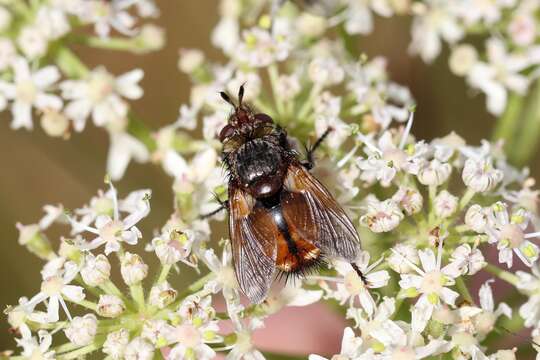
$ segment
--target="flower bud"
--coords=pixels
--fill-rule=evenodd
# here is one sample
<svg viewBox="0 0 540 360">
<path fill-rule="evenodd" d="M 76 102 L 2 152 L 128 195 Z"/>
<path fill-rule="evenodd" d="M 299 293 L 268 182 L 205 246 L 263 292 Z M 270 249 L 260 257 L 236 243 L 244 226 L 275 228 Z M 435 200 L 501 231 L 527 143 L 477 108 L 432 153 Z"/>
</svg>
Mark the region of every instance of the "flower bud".
<svg viewBox="0 0 540 360">
<path fill-rule="evenodd" d="M 471 159 L 467 159 L 463 168 L 462 179 L 467 186 L 476 192 L 487 192 L 493 190 L 503 178 L 503 171 L 493 168 L 491 161 L 487 159 L 479 160 Z"/>
<path fill-rule="evenodd" d="M 41 125 L 43 129 L 46 134 L 52 137 L 58 137 L 66 135 L 69 127 L 69 121 L 67 117 L 63 113 L 56 110 L 46 109 L 43 114 L 41 118 Z"/>
<path fill-rule="evenodd" d="M 125 306 L 122 300 L 118 297 L 114 295 L 101 295 L 98 302 L 97 313 L 101 316 L 109 318 L 114 318 L 118 316 L 125 310 Z"/>
<path fill-rule="evenodd" d="M 419 191 L 412 188 L 408 188 L 400 187 L 398 191 L 393 195 L 392 199 L 398 203 L 399 205 L 405 212 L 408 216 L 418 213 L 422 209 L 423 205 L 423 198 Z"/>
<path fill-rule="evenodd" d="M 443 190 L 435 197 L 434 202 L 434 209 L 437 216 L 441 218 L 447 218 L 451 216 L 456 212 L 458 204 L 458 197 L 454 196 L 447 191 Z"/>
<path fill-rule="evenodd" d="M 62 238 L 58 252 L 60 256 L 75 262 L 79 264 L 83 256 L 83 254 L 79 246 L 76 245 L 76 242 L 81 239 L 74 239 Z"/>
<path fill-rule="evenodd" d="M 80 272 L 82 277 L 84 281 L 88 286 L 95 287 L 101 285 L 105 282 L 110 278 L 111 266 L 106 256 L 101 254 L 96 257 L 92 254 L 88 254 L 85 258 L 83 267 Z"/>
<path fill-rule="evenodd" d="M 136 39 L 139 46 L 137 50 L 141 53 L 145 53 L 151 51 L 155 51 L 159 50 L 163 48 L 165 44 L 165 34 L 164 30 L 160 27 L 152 24 L 146 24 L 142 26 L 142 27 Z"/>
<path fill-rule="evenodd" d="M 127 285 L 133 285 L 138 283 L 144 279 L 147 275 L 148 271 L 148 265 L 145 264 L 142 259 L 139 255 L 126 252 L 122 259 L 121 264 L 121 274 L 124 280 Z"/>
<path fill-rule="evenodd" d="M 491 359 L 496 360 L 515 360 L 517 359 L 516 354 L 516 348 L 509 350 L 498 350 L 495 354 L 490 356 Z"/>
<path fill-rule="evenodd" d="M 174 301 L 178 292 L 170 286 L 168 282 L 163 282 L 151 288 L 149 299 L 149 303 L 153 306 L 157 307 L 161 309 L 165 307 Z"/>
<path fill-rule="evenodd" d="M 404 217 L 403 214 L 397 205 L 391 198 L 381 202 L 375 199 L 375 201 L 370 201 L 368 204 L 368 210 L 366 215 L 361 216 L 360 220 L 360 224 L 367 227 L 375 233 L 386 232 L 390 231 L 397 227 Z"/>
<path fill-rule="evenodd" d="M 446 182 L 449 177 L 451 173 L 452 169 L 451 165 L 447 163 L 442 163 L 437 160 L 433 160 L 427 164 L 421 167 L 418 172 L 418 179 L 421 184 L 429 186 L 438 186 Z"/>
<path fill-rule="evenodd" d="M 486 212 L 480 205 L 474 204 L 468 209 L 465 215 L 465 219 L 464 220 L 466 225 L 468 226 L 474 231 L 478 233 L 484 233 L 488 220 Z"/>
<path fill-rule="evenodd" d="M 472 45 L 467 44 L 463 44 L 458 46 L 453 49 L 449 59 L 449 66 L 451 71 L 455 74 L 459 76 L 464 76 L 468 74 L 468 73 L 476 62 L 478 57 L 476 50 Z"/>
<path fill-rule="evenodd" d="M 309 37 L 317 37 L 321 35 L 325 32 L 327 25 L 327 20 L 323 17 L 314 15 L 304 12 L 297 18 L 296 25 L 298 30 L 300 34 Z"/>
<path fill-rule="evenodd" d="M 180 55 L 178 63 L 178 68 L 183 72 L 187 74 L 191 73 L 201 66 L 204 62 L 204 56 L 203 52 L 197 49 L 180 49 Z"/>
<path fill-rule="evenodd" d="M 46 236 L 41 232 L 39 227 L 37 224 L 25 225 L 18 223 L 16 226 L 19 231 L 19 236 L 18 240 L 19 244 L 24 246 L 32 253 L 40 258 L 44 260 L 48 260 L 55 256 L 50 243 Z"/>
<path fill-rule="evenodd" d="M 103 345 L 103 352 L 108 355 L 114 359 L 122 359 L 124 356 L 125 349 L 129 342 L 129 332 L 125 329 L 121 329 L 111 333 L 109 333 Z"/>
<path fill-rule="evenodd" d="M 69 326 L 64 331 L 67 338 L 74 344 L 78 346 L 84 346 L 92 343 L 97 331 L 97 317 L 93 314 L 87 314 L 82 317 L 74 317 Z"/>
<path fill-rule="evenodd" d="M 124 354 L 124 358 L 127 360 L 152 360 L 154 356 L 154 346 L 149 342 L 141 337 L 136 337 L 126 346 Z"/>
</svg>

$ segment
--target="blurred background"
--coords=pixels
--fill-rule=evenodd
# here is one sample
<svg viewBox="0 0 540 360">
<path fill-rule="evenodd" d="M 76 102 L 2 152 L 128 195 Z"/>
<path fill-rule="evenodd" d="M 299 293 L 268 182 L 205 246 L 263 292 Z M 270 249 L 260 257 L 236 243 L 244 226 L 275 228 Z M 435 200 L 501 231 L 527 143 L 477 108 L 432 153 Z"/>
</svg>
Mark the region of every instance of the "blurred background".
<svg viewBox="0 0 540 360">
<path fill-rule="evenodd" d="M 76 134 L 64 141 L 44 135 L 37 122 L 35 131 L 12 131 L 9 127 L 10 115 L 5 113 L 0 116 L 0 251 L 0 305 L 16 304 L 20 296 L 32 296 L 39 291 L 41 262 L 17 244 L 18 232 L 15 227 L 16 222 L 27 224 L 36 222 L 42 215 L 42 205 L 62 203 L 69 209 L 79 207 L 91 198 L 103 185 L 108 144 L 107 132 L 88 126 L 83 134 Z M 419 138 L 430 139 L 443 136 L 453 130 L 473 144 L 491 136 L 494 120 L 485 110 L 484 97 L 470 92 L 462 81 L 450 73 L 443 53 L 429 68 L 419 60 L 408 55 L 407 47 L 410 42 L 408 18 L 378 19 L 373 35 L 361 40 L 358 47 L 370 56 L 381 55 L 388 57 L 389 72 L 392 79 L 410 88 L 417 103 L 413 133 Z M 142 85 L 145 90 L 144 98 L 134 103 L 135 110 L 153 130 L 176 120 L 180 104 L 188 102 L 190 80 L 177 70 L 178 50 L 182 48 L 201 48 L 210 59 L 219 60 L 223 58 L 219 51 L 210 46 L 210 32 L 218 20 L 217 0 L 180 1 L 156 0 L 163 14 L 155 21 L 167 31 L 167 45 L 162 51 L 141 56 L 106 51 L 74 48 L 90 67 L 103 64 L 116 75 L 137 67 L 144 69 L 145 75 Z M 153 190 L 151 215 L 139 224 L 147 242 L 151 239 L 152 230 L 161 227 L 172 212 L 172 180 L 157 167 L 150 165 L 143 166 L 131 163 L 125 177 L 117 185 L 121 197 L 134 189 L 149 188 Z M 331 313 L 317 319 L 325 325 L 304 342 L 305 348 L 315 352 L 323 348 L 327 351 L 338 351 L 343 326 Z M 289 351 L 299 350 L 299 343 L 292 340 L 303 335 L 282 331 L 276 339 L 261 335 L 258 341 L 267 347 L 285 337 L 292 341 L 289 345 L 281 343 Z M 0 350 L 16 347 L 5 320 L 0 321 Z M 538 157 L 530 164 L 532 176 L 539 177 Z M 278 318 L 267 323 L 270 329 L 281 326 Z M 226 234 L 223 226 L 214 236 L 215 241 Z M 180 278 L 187 283 L 194 274 L 187 272 Z M 299 312 L 289 315 L 302 319 L 304 308 Z M 51 236 L 53 244 L 58 245 L 58 238 Z"/>
</svg>

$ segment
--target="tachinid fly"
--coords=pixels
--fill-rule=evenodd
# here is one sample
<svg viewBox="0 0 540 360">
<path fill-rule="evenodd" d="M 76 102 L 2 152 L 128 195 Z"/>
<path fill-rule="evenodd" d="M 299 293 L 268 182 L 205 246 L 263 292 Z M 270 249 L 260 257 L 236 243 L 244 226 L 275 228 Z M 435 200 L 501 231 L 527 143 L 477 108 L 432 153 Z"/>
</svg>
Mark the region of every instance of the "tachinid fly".
<svg viewBox="0 0 540 360">
<path fill-rule="evenodd" d="M 356 230 L 344 211 L 328 191 L 309 171 L 313 166 L 313 152 L 321 143 L 328 132 L 319 139 L 307 154 L 307 161 L 301 161 L 297 153 L 290 144 L 284 129 L 274 123 L 271 117 L 265 114 L 253 112 L 243 101 L 244 86 L 239 89 L 237 105 L 223 91 L 220 96 L 234 107 L 227 124 L 221 131 L 219 137 L 223 145 L 222 160 L 229 174 L 228 191 L 228 201 L 222 205 L 229 209 L 229 228 L 236 277 L 243 293 L 254 303 L 260 303 L 267 297 L 276 270 L 288 274 L 301 274 L 321 264 L 324 258 L 340 258 L 353 263 L 360 250 L 360 242 Z"/>
</svg>

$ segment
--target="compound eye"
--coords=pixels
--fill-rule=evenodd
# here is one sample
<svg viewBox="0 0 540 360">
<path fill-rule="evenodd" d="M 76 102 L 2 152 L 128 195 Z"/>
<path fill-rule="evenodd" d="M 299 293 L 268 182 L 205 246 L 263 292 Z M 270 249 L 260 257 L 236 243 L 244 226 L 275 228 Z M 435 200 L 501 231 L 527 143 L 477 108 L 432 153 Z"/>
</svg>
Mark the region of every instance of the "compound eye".
<svg viewBox="0 0 540 360">
<path fill-rule="evenodd" d="M 222 143 L 225 139 L 226 139 L 234 134 L 235 128 L 235 127 L 229 124 L 228 124 L 220 131 L 219 138 Z"/>
<path fill-rule="evenodd" d="M 271 124 L 273 123 L 273 119 L 268 115 L 263 113 L 259 113 L 254 115 L 255 119 L 262 123 L 266 123 Z"/>
</svg>

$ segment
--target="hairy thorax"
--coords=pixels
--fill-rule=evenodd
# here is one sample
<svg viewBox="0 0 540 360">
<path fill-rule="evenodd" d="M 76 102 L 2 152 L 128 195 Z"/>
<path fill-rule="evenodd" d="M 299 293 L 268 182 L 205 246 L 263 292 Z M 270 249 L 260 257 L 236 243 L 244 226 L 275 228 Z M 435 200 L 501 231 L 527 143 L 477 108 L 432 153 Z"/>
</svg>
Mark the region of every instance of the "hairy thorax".
<svg viewBox="0 0 540 360">
<path fill-rule="evenodd" d="M 283 157 L 283 152 L 279 145 L 263 139 L 255 139 L 243 144 L 238 150 L 235 163 L 236 167 L 235 171 L 242 186 L 256 198 L 260 198 L 272 196 L 281 188 L 283 181 L 284 173 L 287 166 L 287 161 Z"/>
</svg>

